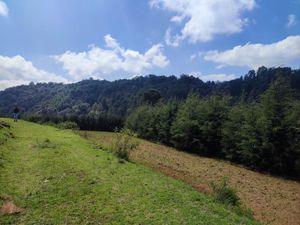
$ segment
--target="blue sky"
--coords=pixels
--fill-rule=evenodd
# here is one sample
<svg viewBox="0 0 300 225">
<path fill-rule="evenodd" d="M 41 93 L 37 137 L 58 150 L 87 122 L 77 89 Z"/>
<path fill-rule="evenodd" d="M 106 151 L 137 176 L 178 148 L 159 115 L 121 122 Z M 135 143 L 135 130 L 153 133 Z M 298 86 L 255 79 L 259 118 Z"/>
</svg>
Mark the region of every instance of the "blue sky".
<svg viewBox="0 0 300 225">
<path fill-rule="evenodd" d="M 0 0 L 0 89 L 30 82 L 73 82 L 89 78 L 113 80 L 117 79 L 149 74 L 166 75 L 189 73 L 199 77 L 204 80 L 230 80 L 245 74 L 251 69 L 256 69 L 260 66 L 290 66 L 294 68 L 300 68 L 300 0 L 274 0 L 270 1 L 258 0 L 104 0 Z"/>
</svg>

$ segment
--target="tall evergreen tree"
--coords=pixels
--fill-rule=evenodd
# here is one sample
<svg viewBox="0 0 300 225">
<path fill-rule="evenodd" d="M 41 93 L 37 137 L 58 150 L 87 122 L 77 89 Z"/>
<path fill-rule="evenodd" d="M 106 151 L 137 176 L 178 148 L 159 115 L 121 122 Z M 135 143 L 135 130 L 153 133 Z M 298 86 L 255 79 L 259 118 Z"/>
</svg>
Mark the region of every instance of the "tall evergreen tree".
<svg viewBox="0 0 300 225">
<path fill-rule="evenodd" d="M 201 137 L 201 132 L 199 123 L 200 119 L 199 109 L 201 104 L 200 100 L 198 96 L 194 94 L 190 94 L 184 103 L 180 104 L 175 120 L 171 129 L 172 137 L 172 142 L 177 148 L 192 152 L 199 151 L 203 146 L 200 139 Z"/>
<path fill-rule="evenodd" d="M 293 109 L 293 97 L 289 82 L 286 77 L 282 74 L 277 74 L 278 78 L 273 82 L 267 91 L 263 94 L 262 98 L 263 116 L 265 121 L 264 144 L 264 155 L 263 157 L 268 163 L 262 166 L 269 170 L 273 172 L 282 173 L 287 172 L 287 173 L 291 172 L 292 168 L 289 168 L 293 163 L 295 155 L 294 156 L 295 151 L 291 148 L 293 144 L 294 140 L 291 140 L 293 131 L 291 129 L 293 125 L 292 123 L 297 122 L 289 120 L 289 115 Z"/>
</svg>

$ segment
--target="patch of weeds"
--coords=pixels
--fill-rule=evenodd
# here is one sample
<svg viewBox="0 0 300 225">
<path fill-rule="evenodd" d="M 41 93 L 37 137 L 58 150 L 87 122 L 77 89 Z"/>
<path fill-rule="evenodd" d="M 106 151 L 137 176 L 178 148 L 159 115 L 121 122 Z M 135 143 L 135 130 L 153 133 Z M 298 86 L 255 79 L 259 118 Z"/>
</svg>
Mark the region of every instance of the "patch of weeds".
<svg viewBox="0 0 300 225">
<path fill-rule="evenodd" d="M 253 219 L 253 212 L 249 209 L 242 205 L 240 199 L 237 194 L 237 191 L 233 188 L 228 186 L 228 177 L 223 177 L 222 181 L 218 183 L 212 182 L 211 183 L 211 190 L 212 188 L 214 198 L 219 202 L 225 204 L 238 215 L 247 217 L 251 219 Z"/>
<path fill-rule="evenodd" d="M 216 200 L 222 203 L 234 206 L 239 206 L 240 204 L 240 199 L 237 194 L 237 191 L 233 188 L 228 186 L 228 177 L 224 177 L 221 182 L 217 183 L 213 182 L 211 182 L 211 187 L 213 192 L 213 196 L 214 196 Z"/>
<path fill-rule="evenodd" d="M 91 185 L 95 185 L 100 183 L 102 181 L 98 178 L 93 178 L 89 180 L 88 184 Z"/>
<path fill-rule="evenodd" d="M 83 132 L 78 133 L 81 134 L 79 135 L 86 139 L 88 139 L 89 136 L 88 135 L 87 131 L 85 131 Z"/>
<path fill-rule="evenodd" d="M 116 156 L 121 159 L 128 161 L 131 153 L 133 151 L 138 147 L 139 143 L 139 142 L 137 139 L 137 135 L 128 129 L 122 129 L 118 132 L 116 132 L 116 137 L 113 142 L 111 146 L 111 149 Z"/>
<path fill-rule="evenodd" d="M 233 208 L 233 209 L 237 214 L 237 215 L 241 216 L 245 216 L 249 218 L 253 219 L 253 212 L 249 209 L 242 205 L 240 205 Z"/>
<path fill-rule="evenodd" d="M 9 138 L 15 138 L 15 136 L 12 132 L 8 132 L 8 134 L 7 134 Z"/>
<path fill-rule="evenodd" d="M 119 158 L 118 163 L 123 164 L 127 161 L 126 160 Z"/>
<path fill-rule="evenodd" d="M 101 150 L 105 149 L 103 145 L 102 147 L 102 145 L 98 143 L 99 144 L 94 144 L 93 143 L 92 148 L 97 150 Z"/>
<path fill-rule="evenodd" d="M 47 148 L 52 148 L 52 149 L 56 148 L 56 144 L 51 141 L 49 140 L 51 139 L 46 138 L 42 140 L 38 140 L 37 138 L 36 142 L 33 147 L 38 148 L 44 149 Z"/>
</svg>

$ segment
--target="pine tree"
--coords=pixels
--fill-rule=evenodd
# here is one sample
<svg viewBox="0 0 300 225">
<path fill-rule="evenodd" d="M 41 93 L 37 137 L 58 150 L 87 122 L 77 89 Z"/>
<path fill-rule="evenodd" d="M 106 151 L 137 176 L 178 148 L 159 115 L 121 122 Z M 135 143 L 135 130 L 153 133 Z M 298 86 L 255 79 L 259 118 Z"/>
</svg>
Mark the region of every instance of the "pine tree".
<svg viewBox="0 0 300 225">
<path fill-rule="evenodd" d="M 192 152 L 198 151 L 203 147 L 200 140 L 201 134 L 199 123 L 199 108 L 201 103 L 199 97 L 193 94 L 190 94 L 184 103 L 180 105 L 174 122 L 171 129 L 172 138 L 172 142 L 175 147 L 181 149 Z"/>
<path fill-rule="evenodd" d="M 277 74 L 278 78 L 273 82 L 267 91 L 263 94 L 262 99 L 263 114 L 265 131 L 264 138 L 264 155 L 262 156 L 267 163 L 262 166 L 266 169 L 278 173 L 291 172 L 289 167 L 293 164 L 294 151 L 291 147 L 294 141 L 291 134 L 292 131 L 291 128 L 293 122 L 288 118 L 293 108 L 292 104 L 293 100 L 292 90 L 291 90 L 289 82 L 282 74 Z"/>
</svg>

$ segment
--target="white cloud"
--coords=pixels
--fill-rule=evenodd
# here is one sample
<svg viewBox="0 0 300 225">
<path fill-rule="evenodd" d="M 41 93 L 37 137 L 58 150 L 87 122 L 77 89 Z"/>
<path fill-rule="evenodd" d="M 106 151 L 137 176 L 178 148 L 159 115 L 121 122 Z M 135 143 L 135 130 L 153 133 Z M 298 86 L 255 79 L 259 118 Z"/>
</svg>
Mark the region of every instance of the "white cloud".
<svg viewBox="0 0 300 225">
<path fill-rule="evenodd" d="M 165 34 L 165 41 L 168 46 L 178 47 L 179 46 L 181 41 L 182 41 L 182 38 L 177 34 L 173 36 L 172 36 L 171 32 L 171 28 L 168 28 Z"/>
<path fill-rule="evenodd" d="M 168 28 L 166 35 L 166 43 L 177 47 L 182 40 L 186 39 L 193 43 L 198 42 L 206 42 L 212 40 L 216 35 L 225 34 L 231 34 L 241 32 L 249 20 L 241 15 L 244 12 L 253 10 L 256 4 L 255 0 L 178 0 L 150 0 L 150 7 L 162 8 L 177 14 L 171 18 L 172 22 L 180 23 L 184 20 L 186 21 L 181 30 L 180 34 L 176 34 L 172 39 Z"/>
<path fill-rule="evenodd" d="M 242 46 L 236 46 L 232 49 L 222 52 L 214 51 L 210 51 L 205 54 L 204 59 L 208 61 L 212 61 L 219 64 L 224 65 L 247 67 L 252 69 L 256 69 L 261 66 L 271 67 L 282 66 L 290 66 L 294 62 L 300 60 L 300 35 L 296 36 L 290 36 L 283 40 L 270 44 L 252 44 L 248 43 Z"/>
<path fill-rule="evenodd" d="M 185 15 L 179 15 L 181 16 L 176 15 L 178 16 L 173 16 L 170 21 L 176 23 L 177 24 L 181 24 L 184 19 L 185 19 Z"/>
<path fill-rule="evenodd" d="M 288 17 L 288 21 L 286 25 L 287 28 L 289 28 L 295 25 L 296 25 L 297 21 L 296 20 L 296 16 L 294 14 L 290 14 Z"/>
<path fill-rule="evenodd" d="M 190 56 L 190 60 L 192 60 L 192 61 L 196 59 L 198 56 L 197 54 L 193 54 Z"/>
<path fill-rule="evenodd" d="M 5 2 L 1 1 L 0 2 L 0 16 L 8 16 L 9 9 L 8 8 Z"/>
<path fill-rule="evenodd" d="M 210 81 L 221 81 L 219 82 L 227 81 L 231 80 L 236 79 L 236 75 L 232 74 L 203 74 L 200 72 L 191 72 L 189 74 L 200 79 L 205 82 Z"/>
<path fill-rule="evenodd" d="M 35 82 L 69 82 L 64 78 L 52 73 L 47 72 L 43 70 L 38 69 L 29 61 L 27 61 L 21 56 L 8 57 L 0 55 L 0 89 L 2 89 L 22 84 L 27 84 L 32 81 Z"/>
<path fill-rule="evenodd" d="M 156 67 L 162 68 L 168 65 L 169 61 L 166 56 L 162 53 L 163 47 L 161 44 L 154 45 L 143 54 L 137 51 L 121 47 L 117 41 L 108 34 L 104 37 L 105 43 L 105 49 L 93 45 L 88 51 L 80 52 L 79 53 L 68 51 L 60 55 L 54 56 L 55 60 L 63 64 L 63 68 L 76 80 L 78 80 L 89 77 L 102 78 L 115 72 L 122 72 L 134 74 L 140 74 L 149 69 Z"/>
<path fill-rule="evenodd" d="M 0 90 L 3 90 L 7 88 L 21 85 L 27 85 L 31 82 L 30 81 L 20 80 L 0 80 Z"/>
<path fill-rule="evenodd" d="M 190 56 L 190 60 L 192 61 L 198 58 L 198 57 L 202 57 L 205 53 L 205 52 L 200 51 L 196 53 L 195 53 Z"/>
</svg>

